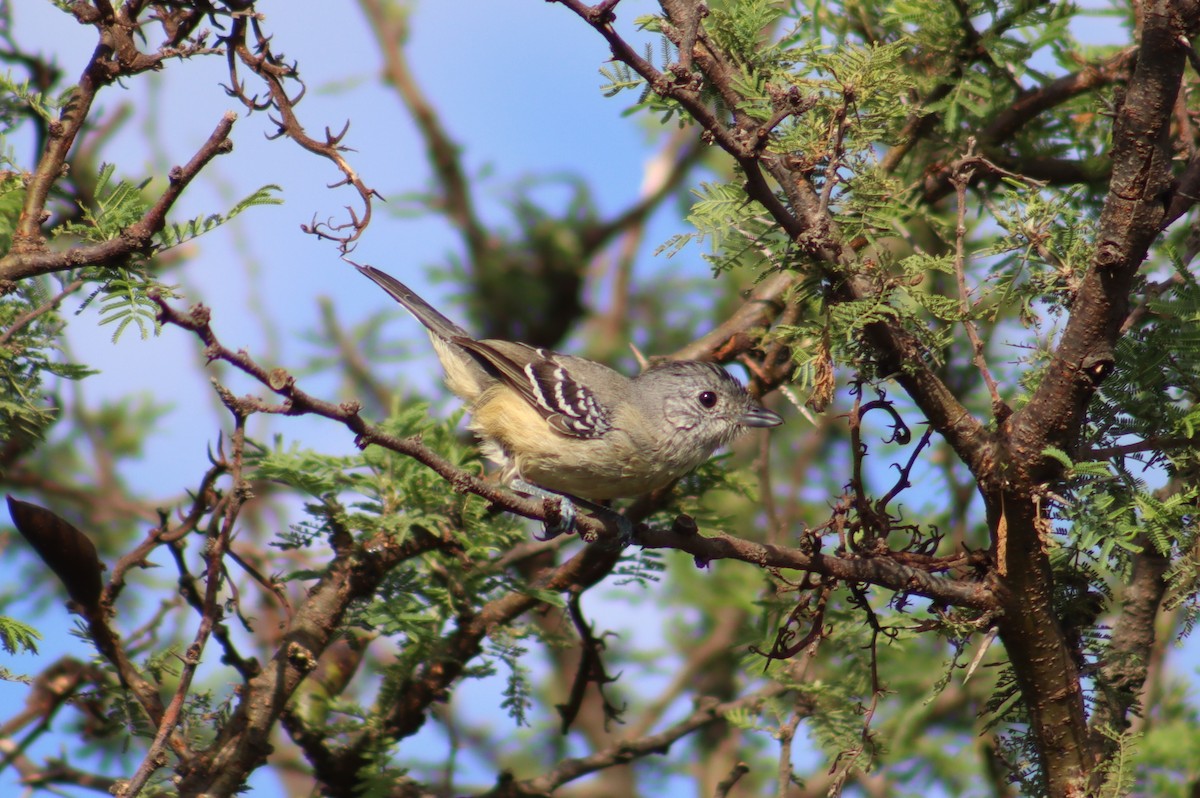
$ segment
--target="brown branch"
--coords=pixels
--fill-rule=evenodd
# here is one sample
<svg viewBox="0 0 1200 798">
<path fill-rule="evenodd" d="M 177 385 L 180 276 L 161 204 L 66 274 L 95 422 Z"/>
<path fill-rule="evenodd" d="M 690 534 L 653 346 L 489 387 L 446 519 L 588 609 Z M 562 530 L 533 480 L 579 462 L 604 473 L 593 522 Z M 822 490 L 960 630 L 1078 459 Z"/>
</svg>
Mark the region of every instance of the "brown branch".
<svg viewBox="0 0 1200 798">
<path fill-rule="evenodd" d="M 658 733 L 621 741 L 589 756 L 565 759 L 548 772 L 535 778 L 518 781 L 505 777 L 490 791 L 483 794 L 480 798 L 517 798 L 521 796 L 547 796 L 560 786 L 595 772 L 654 754 L 665 754 L 673 743 L 691 733 L 723 718 L 730 713 L 740 711 L 756 711 L 765 702 L 786 693 L 790 689 L 776 682 L 738 699 L 722 703 L 711 699 L 700 701 L 700 706 L 686 718 Z"/>
<path fill-rule="evenodd" d="M 703 128 L 707 136 L 733 157 L 745 176 L 747 194 L 765 207 L 768 213 L 797 244 L 800 252 L 814 259 L 833 282 L 832 298 L 836 301 L 851 301 L 876 294 L 878 289 L 860 277 L 849 277 L 856 257 L 853 249 L 839 239 L 836 225 L 808 180 L 794 173 L 785 157 L 763 152 L 767 133 L 751 126 L 752 119 L 731 127 L 718 118 L 690 81 L 682 85 L 656 69 L 613 29 L 609 15 L 602 15 L 578 0 L 559 0 L 562 4 L 586 21 L 608 42 L 614 56 L 643 77 L 657 94 L 678 101 Z M 989 439 L 982 425 L 967 411 L 927 363 L 920 345 L 908 332 L 887 322 L 867 325 L 866 335 L 879 354 L 880 372 L 897 380 L 975 474 L 989 467 Z M 740 105 L 735 87 L 740 71 L 724 62 L 712 48 L 696 46 L 695 61 L 712 88 L 733 100 L 726 103 L 732 109 Z M 670 20 L 689 20 L 693 9 L 681 0 L 664 0 L 663 7 Z M 768 176 L 786 195 L 787 206 L 777 197 Z M 687 349 L 694 353 L 700 342 Z"/>
<path fill-rule="evenodd" d="M 71 785 L 87 789 L 102 795 L 113 795 L 115 790 L 121 782 L 115 779 L 80 770 L 72 766 L 62 759 L 53 758 L 47 760 L 45 765 L 39 767 L 31 765 L 22 769 L 22 785 L 30 788 L 43 787 L 54 785 Z"/>
<path fill-rule="evenodd" d="M 573 592 L 568 600 L 568 614 L 579 638 L 578 654 L 575 674 L 566 704 L 557 705 L 561 720 L 561 734 L 568 734 L 583 705 L 587 686 L 594 683 L 601 702 L 604 731 L 608 730 L 612 722 L 622 723 L 621 713 L 625 710 L 610 703 L 604 692 L 605 686 L 616 680 L 609 676 L 603 662 L 602 653 L 605 649 L 603 636 L 597 637 L 583 614 L 579 592 Z"/>
<path fill-rule="evenodd" d="M 112 608 L 126 584 L 125 577 L 128 570 L 134 567 L 146 567 L 148 555 L 157 547 L 180 539 L 185 535 L 195 530 L 200 520 L 213 506 L 216 500 L 214 489 L 215 481 L 227 471 L 223 463 L 214 463 L 201 480 L 199 487 L 193 496 L 192 506 L 179 525 L 173 529 L 168 529 L 164 518 L 160 526 L 150 530 L 145 539 L 116 563 L 102 598 L 102 606 Z"/>
<path fill-rule="evenodd" d="M 257 412 L 291 415 L 312 414 L 340 422 L 355 434 L 357 443 L 362 449 L 373 443 L 421 462 L 444 478 L 459 492 L 470 492 L 507 511 L 535 520 L 553 520 L 558 510 L 557 500 L 522 498 L 455 466 L 422 443 L 419 437 L 399 438 L 365 422 L 360 416 L 358 402 L 331 403 L 312 396 L 297 387 L 293 378 L 282 369 L 268 370 L 257 363 L 244 351 L 234 352 L 221 345 L 208 323 L 208 308 L 197 304 L 187 314 L 176 311 L 159 296 L 151 295 L 159 307 L 159 321 L 194 332 L 205 345 L 205 353 L 209 360 L 221 360 L 238 368 L 284 399 L 282 405 L 272 406 L 252 397 L 240 399 Z M 610 519 L 608 524 L 595 518 L 583 516 L 576 519 L 578 528 L 584 536 L 619 535 L 615 520 Z"/>
<path fill-rule="evenodd" d="M 93 613 L 87 618 L 89 635 L 99 651 L 114 667 L 123 686 L 130 691 L 142 708 L 151 724 L 157 726 L 162 722 L 164 710 L 157 686 L 145 678 L 129 658 L 120 639 L 108 624 L 106 617 L 100 613 Z M 173 737 L 177 752 L 182 752 L 182 741 Z"/>
<path fill-rule="evenodd" d="M 222 647 L 222 661 L 236 670 L 243 678 L 247 680 L 258 673 L 258 663 L 252 659 L 247 660 L 240 655 L 224 623 L 214 623 L 212 627 L 212 635 Z M 176 563 L 176 567 L 179 572 L 179 591 L 184 600 L 203 617 L 209 610 L 204 596 L 197 590 L 196 581 L 185 564 L 183 547 L 178 546 L 170 546 L 169 551 Z M 212 507 L 213 524 L 226 516 L 228 506 L 235 501 L 238 491 L 234 490 L 222 497 L 220 502 Z M 286 596 L 281 597 L 278 588 L 273 589 L 270 584 L 263 584 L 269 593 L 276 596 L 286 607 Z M 226 545 L 225 556 L 236 559 L 236 555 Z M 236 591 L 236 584 L 228 580 L 228 585 L 231 591 Z M 211 539 L 218 537 L 217 533 L 210 533 L 207 537 Z M 166 543 L 169 536 L 165 534 L 159 537 Z M 236 605 L 236 595 L 229 602 Z M 205 573 L 210 573 L 206 563 Z"/>
<path fill-rule="evenodd" d="M 775 736 L 779 739 L 780 745 L 777 768 L 777 788 L 776 795 L 780 798 L 787 798 L 793 783 L 792 748 L 796 733 L 801 721 L 810 716 L 813 709 L 811 699 L 801 696 L 794 702 L 791 717 L 776 732 Z"/>
<path fill-rule="evenodd" d="M 1027 124 L 1046 112 L 1081 95 L 1109 85 L 1128 76 L 1137 54 L 1137 47 L 1128 47 L 1096 64 L 1089 64 L 1077 72 L 1060 77 L 1041 87 L 1023 93 L 1010 105 L 996 115 L 990 123 L 984 126 L 978 135 L 981 145 L 987 147 L 994 146 L 1008 140 Z"/>
<path fill-rule="evenodd" d="M 969 163 L 973 155 L 975 140 L 970 138 L 966 157 L 950 179 L 956 193 L 956 211 L 955 250 L 954 264 L 961 310 L 963 314 L 963 325 L 972 347 L 972 361 L 985 382 L 991 396 L 993 415 L 1000 421 L 1010 413 L 1000 395 L 998 386 L 987 363 L 984 344 L 971 317 L 974 307 L 970 299 L 966 278 L 966 258 L 965 245 L 967 232 L 966 221 L 967 205 L 966 192 L 975 172 L 974 166 Z"/>
<path fill-rule="evenodd" d="M 750 767 L 744 762 L 739 761 L 735 764 L 727 778 L 718 783 L 714 791 L 714 798 L 727 798 L 740 779 L 745 775 L 750 772 Z"/>
<path fill-rule="evenodd" d="M 1133 556 L 1132 575 L 1122 592 L 1120 613 L 1114 625 L 1097 681 L 1098 689 L 1093 713 L 1088 723 L 1093 730 L 1106 729 L 1113 733 L 1122 733 L 1130 727 L 1130 712 L 1137 712 L 1142 689 L 1146 682 L 1156 642 L 1157 619 L 1168 585 L 1167 574 L 1171 560 L 1159 552 L 1148 536 L 1143 535 L 1137 540 L 1143 551 Z M 1104 757 L 1115 752 L 1117 742 L 1108 735 L 1095 734 Z M 1142 706 L 1142 714 L 1149 708 Z"/>
<path fill-rule="evenodd" d="M 732 359 L 756 345 L 760 336 L 752 332 L 767 328 L 785 306 L 784 296 L 799 282 L 797 275 L 790 273 L 780 273 L 766 279 L 753 289 L 744 303 L 724 323 L 670 355 L 675 359 Z"/>
<path fill-rule="evenodd" d="M 57 252 L 46 251 L 38 247 L 18 248 L 15 243 L 11 251 L 0 260 L 0 286 L 5 281 L 13 281 L 37 275 L 73 269 L 88 265 L 100 265 L 123 260 L 136 253 L 148 254 L 153 249 L 153 236 L 162 230 L 166 223 L 166 216 L 183 191 L 203 168 L 216 156 L 231 151 L 232 143 L 228 137 L 237 116 L 231 112 L 227 112 L 207 140 L 186 165 L 171 169 L 167 187 L 155 202 L 138 221 L 126 228 L 118 237 L 99 243 L 80 246 Z"/>
<path fill-rule="evenodd" d="M 1200 152 L 1193 154 L 1182 173 L 1175 182 L 1171 196 L 1171 200 L 1162 223 L 1163 230 L 1197 204 L 1200 200 Z"/>
<path fill-rule="evenodd" d="M 688 648 L 686 660 L 674 671 L 670 683 L 658 692 L 658 696 L 642 710 L 637 720 L 628 727 L 626 737 L 635 738 L 643 736 L 658 722 L 676 699 L 694 686 L 698 676 L 716 659 L 727 654 L 735 645 L 745 625 L 749 622 L 748 613 L 740 607 L 724 606 L 715 610 L 715 624 L 703 640 Z"/>
<path fill-rule="evenodd" d="M 1144 453 L 1167 453 L 1195 448 L 1200 441 L 1198 437 L 1180 437 L 1171 436 L 1151 438 L 1127 444 L 1092 448 L 1082 450 L 1080 460 L 1104 460 L 1116 458 L 1121 458 Z"/>
<path fill-rule="evenodd" d="M 33 309 L 19 317 L 12 324 L 0 337 L 0 346 L 6 345 L 12 336 L 41 316 L 57 308 L 66 297 L 80 289 L 83 284 L 83 280 L 72 280 L 61 291 L 38 307 Z"/>
<path fill-rule="evenodd" d="M 81 23 L 97 26 L 97 45 L 59 119 L 50 123 L 46 144 L 37 166 L 26 185 L 26 198 L 13 234 L 12 247 L 7 257 L 0 259 L 0 281 L 18 279 L 31 273 L 12 273 L 23 257 L 42 252 L 46 245 L 40 228 L 46 217 L 46 206 L 52 187 L 62 177 L 69 153 L 77 137 L 84 127 L 97 95 L 102 88 L 120 79 L 159 68 L 165 60 L 218 52 L 199 42 L 182 46 L 166 46 L 151 54 L 142 53 L 137 46 L 141 36 L 140 26 L 133 16 L 127 16 L 125 8 L 120 15 L 95 9 L 85 3 L 75 3 L 72 10 Z M 34 273 L 59 270 L 53 268 L 35 269 Z"/>
<path fill-rule="evenodd" d="M 370 224 L 373 213 L 373 199 L 382 197 L 366 184 L 342 154 L 347 149 L 342 143 L 349 129 L 349 123 L 336 135 L 326 128 L 324 139 L 320 141 L 309 136 L 296 114 L 295 107 L 302 99 L 306 90 L 295 67 L 284 63 L 272 52 L 269 37 L 262 32 L 258 19 L 250 15 L 236 15 L 233 20 L 229 35 L 224 38 L 231 84 L 227 92 L 237 98 L 252 112 L 272 108 L 280 114 L 278 119 L 272 118 L 278 127 L 274 137 L 286 136 L 309 152 L 329 160 L 344 177 L 330 188 L 349 185 L 356 191 L 362 203 L 361 215 L 352 208 L 347 208 L 350 220 L 342 223 L 318 222 L 302 226 L 303 231 L 337 242 L 342 253 L 349 252 Z M 266 84 L 269 100 L 263 101 L 247 94 L 244 85 L 237 77 L 237 66 L 239 62 Z M 301 84 L 296 97 L 289 95 L 285 83 L 289 79 Z M 254 33 L 254 53 L 246 40 L 251 29 Z"/>
<path fill-rule="evenodd" d="M 997 608 L 997 600 L 990 587 L 982 582 L 938 577 L 925 568 L 905 564 L 889 556 L 839 557 L 817 553 L 807 553 L 799 549 L 759 543 L 723 534 L 704 536 L 675 529 L 642 528 L 637 542 L 647 548 L 672 548 L 692 554 L 701 564 L 720 559 L 735 559 L 762 567 L 806 571 L 836 578 L 843 581 L 873 584 L 898 592 L 914 593 L 949 605 L 967 607 L 987 611 Z"/>
<path fill-rule="evenodd" d="M 1186 58 L 1178 42 L 1184 31 L 1185 12 L 1167 0 L 1145 3 L 1144 24 L 1136 68 L 1116 117 L 1113 136 L 1112 179 L 1100 220 L 1095 255 L 1074 297 L 1069 320 L 1046 371 L 1028 403 L 1004 424 L 1003 483 L 983 485 L 991 530 L 1005 529 L 1005 546 L 998 565 L 1005 582 L 999 594 L 1005 611 L 998 619 L 1000 634 L 1013 664 L 1050 794 L 1059 796 L 1084 789 L 1095 765 L 1097 750 L 1086 725 L 1079 667 L 1052 607 L 1053 581 L 1042 540 L 1049 524 L 1037 502 L 1038 486 L 1061 472 L 1061 464 L 1044 454 L 1049 447 L 1074 452 L 1088 403 L 1114 362 L 1113 348 L 1129 309 L 1133 277 L 1162 226 L 1170 183 L 1170 123 Z"/>
<path fill-rule="evenodd" d="M 333 545 L 336 556 L 288 620 L 275 654 L 259 673 L 243 685 L 237 707 L 212 744 L 180 766 L 179 792 L 185 796 L 199 793 L 232 794 L 270 752 L 269 734 L 281 717 L 294 738 L 310 753 L 326 750 L 324 738 L 308 747 L 307 738 L 316 736 L 295 713 L 285 712 L 289 701 L 305 677 L 314 670 L 325 650 L 341 635 L 341 620 L 350 604 L 372 595 L 388 572 L 399 563 L 445 545 L 439 537 L 429 534 L 415 534 L 399 544 L 384 532 L 360 544 L 353 543 L 346 535 L 336 536 Z M 350 778 L 344 784 L 352 793 L 358 780 Z"/>
<path fill-rule="evenodd" d="M 232 442 L 233 457 L 228 469 L 233 482 L 230 501 L 225 502 L 218 529 L 208 539 L 204 552 L 207 577 L 200 621 L 192 642 L 184 655 L 174 694 L 159 723 L 153 740 L 138 768 L 121 793 L 123 798 L 135 798 L 154 773 L 164 765 L 161 755 L 168 741 L 174 734 L 183 712 L 193 679 L 200 663 L 205 646 L 224 613 L 218 600 L 225 574 L 223 560 L 230 543 L 241 506 L 248 497 L 243 475 L 246 414 L 235 407 L 229 407 L 236 419 Z M 243 663 L 240 669 L 245 673 L 246 667 Z"/>
<path fill-rule="evenodd" d="M 22 783 L 32 786 L 52 780 L 44 775 L 54 768 L 54 763 L 39 767 L 24 754 L 36 740 L 50 730 L 52 721 L 60 708 L 73 700 L 86 715 L 94 708 L 86 701 L 79 701 L 81 692 L 89 686 L 101 690 L 112 687 L 105 674 L 99 667 L 88 665 L 70 657 L 61 657 L 43 670 L 32 682 L 23 709 L 0 726 L 0 772 L 11 766 L 20 773 Z M 31 729 L 17 741 L 10 739 L 21 729 L 31 724 Z"/>
<path fill-rule="evenodd" d="M 1096 184 L 1106 180 L 1110 174 L 1108 158 L 1089 163 L 1052 158 L 1014 157 L 1000 147 L 1012 139 L 1022 128 L 1046 112 L 1080 96 L 1128 78 L 1135 60 L 1137 48 L 1129 47 L 1100 62 L 1087 65 L 1077 72 L 1063 76 L 1041 87 L 1021 93 L 1013 103 L 1002 110 L 976 134 L 982 154 L 1002 165 L 1030 178 L 1061 184 L 1079 183 Z M 932 204 L 953 190 L 952 169 L 948 167 L 927 172 L 923 185 L 924 202 Z"/>
<path fill-rule="evenodd" d="M 354 432 L 360 445 L 376 444 L 419 461 L 446 479 L 456 490 L 473 493 L 506 510 L 531 519 L 546 520 L 555 511 L 554 502 L 520 498 L 454 466 L 415 438 L 400 439 L 366 423 L 358 414 L 358 406 L 352 402 L 337 405 L 314 398 L 297 387 L 293 379 L 281 370 L 267 371 L 244 352 L 232 352 L 221 345 L 208 324 L 208 311 L 199 305 L 188 314 L 180 314 L 158 297 L 159 320 L 195 332 L 206 345 L 206 356 L 232 364 L 286 399 L 283 405 L 271 408 L 254 399 L 256 410 L 295 415 L 310 413 L 338 421 Z M 996 604 L 989 588 L 980 583 L 942 579 L 912 565 L 885 558 L 844 559 L 777 546 L 766 546 L 726 535 L 706 538 L 680 531 L 652 529 L 639 525 L 636 538 L 638 544 L 651 548 L 679 548 L 706 562 L 729 557 L 757 565 L 810 571 L 851 581 L 873 583 L 893 590 L 917 593 L 953 605 L 992 610 Z M 581 517 L 576 520 L 583 533 L 617 535 L 597 518 Z M 961 563 L 963 558 L 955 556 L 951 562 Z"/>
<path fill-rule="evenodd" d="M 457 626 L 439 642 L 437 655 L 430 657 L 408 677 L 388 691 L 392 703 L 377 708 L 382 720 L 380 725 L 364 731 L 356 742 L 335 752 L 324 749 L 322 759 L 313 762 L 317 778 L 330 795 L 349 797 L 358 794 L 358 774 L 382 740 L 403 739 L 417 732 L 423 725 L 433 704 L 444 700 L 450 686 L 460 677 L 467 662 L 479 654 L 485 637 L 492 631 L 543 603 L 531 594 L 536 591 L 582 592 L 608 575 L 620 557 L 618 552 L 598 546 L 588 546 L 558 567 L 548 571 L 531 585 L 531 590 L 510 593 L 488 603 L 477 612 L 459 619 Z M 323 739 L 314 740 L 314 750 L 320 750 L 325 744 Z"/>
</svg>

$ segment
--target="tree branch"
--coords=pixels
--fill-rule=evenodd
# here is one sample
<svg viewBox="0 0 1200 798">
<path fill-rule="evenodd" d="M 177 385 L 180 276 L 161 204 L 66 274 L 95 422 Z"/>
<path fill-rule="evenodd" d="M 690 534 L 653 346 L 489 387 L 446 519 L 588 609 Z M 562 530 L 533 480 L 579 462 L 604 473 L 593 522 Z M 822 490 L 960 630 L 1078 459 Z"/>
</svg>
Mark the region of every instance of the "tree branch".
<svg viewBox="0 0 1200 798">
<path fill-rule="evenodd" d="M 1129 309 L 1129 294 L 1135 274 L 1162 225 L 1170 182 L 1170 122 L 1186 59 L 1179 38 L 1185 34 L 1185 16 L 1180 4 L 1157 0 L 1145 4 L 1142 40 L 1133 77 L 1117 115 L 1113 134 L 1112 179 L 1101 217 L 1095 255 L 1075 297 L 1068 322 L 1045 373 L 1027 405 L 1002 425 L 1005 468 L 996 473 L 998 483 L 982 485 L 988 504 L 989 524 L 1004 544 L 997 563 L 1005 587 L 1000 594 L 1005 611 L 997 622 L 1021 689 L 1050 794 L 1062 796 L 1084 788 L 1095 769 L 1097 750 L 1086 725 L 1079 669 L 1052 608 L 1053 582 L 1043 541 L 1049 525 L 1037 501 L 1037 486 L 1059 474 L 1062 465 L 1043 453 L 1051 447 L 1074 452 L 1087 406 L 1114 361 L 1113 348 Z"/>
<path fill-rule="evenodd" d="M 99 11 L 84 3 L 75 3 L 72 10 L 81 23 L 96 26 L 98 34 L 96 47 L 69 99 L 60 118 L 49 125 L 46 143 L 36 169 L 27 182 L 25 201 L 14 231 L 9 257 L 0 260 L 0 281 L 18 279 L 26 274 L 10 274 L 11 264 L 4 263 L 11 258 L 41 252 L 46 247 L 41 228 L 46 216 L 46 206 L 52 186 L 61 178 L 71 148 L 85 125 L 98 93 L 103 87 L 122 78 L 159 68 L 165 60 L 218 52 L 200 42 L 168 45 L 151 54 L 142 53 L 136 46 L 141 39 L 140 26 L 124 7 L 119 15 L 102 3 Z"/>
<path fill-rule="evenodd" d="M 738 699 L 723 703 L 710 699 L 700 701 L 698 707 L 689 716 L 661 732 L 623 741 L 586 757 L 565 759 L 550 771 L 536 778 L 518 781 L 505 777 L 490 791 L 480 798 L 518 798 L 522 796 L 546 796 L 564 784 L 595 772 L 654 754 L 665 754 L 674 742 L 689 734 L 734 712 L 741 711 L 756 711 L 765 702 L 788 692 L 788 688 L 776 682 Z"/>
<path fill-rule="evenodd" d="M 272 137 L 287 136 L 303 149 L 330 161 L 344 177 L 331 188 L 349 184 L 358 195 L 362 203 L 361 215 L 352 208 L 347 208 L 350 218 L 347 223 L 317 222 L 302 227 L 303 231 L 337 242 L 343 254 L 350 251 L 369 225 L 373 214 L 374 199 L 381 196 L 373 188 L 369 187 L 342 154 L 347 149 L 342 143 L 349 129 L 349 123 L 337 134 L 326 128 L 323 141 L 308 136 L 295 111 L 306 90 L 294 65 L 285 64 L 270 48 L 270 39 L 260 28 L 258 19 L 252 15 L 237 15 L 233 19 L 229 35 L 224 38 L 231 84 L 227 92 L 237 98 L 252 112 L 273 108 L 279 113 L 279 119 L 273 119 L 279 131 Z M 246 95 L 244 84 L 237 78 L 237 66 L 239 62 L 261 79 L 267 87 L 269 99 L 261 102 L 254 96 Z M 289 95 L 285 83 L 289 79 L 300 84 L 301 88 L 295 97 Z M 247 39 L 251 30 L 255 34 L 253 53 Z"/>
<path fill-rule="evenodd" d="M 800 549 L 759 543 L 727 535 L 702 536 L 677 524 L 673 529 L 642 528 L 637 542 L 647 548 L 670 548 L 690 553 L 702 564 L 721 559 L 735 559 L 762 567 L 798 570 L 834 577 L 844 581 L 877 585 L 897 592 L 917 594 L 948 605 L 967 607 L 984 611 L 993 611 L 999 606 L 991 588 L 984 582 L 935 576 L 933 571 L 968 566 L 968 557 L 956 556 L 921 567 L 903 563 L 889 555 L 836 557 L 817 552 L 809 554 Z"/>
<path fill-rule="evenodd" d="M 89 265 L 100 265 L 123 260 L 136 253 L 148 254 L 153 248 L 153 236 L 164 228 L 167 215 L 186 187 L 214 157 L 232 151 L 232 143 L 228 137 L 237 116 L 231 112 L 226 112 L 206 141 L 186 165 L 171 169 L 167 187 L 155 202 L 138 221 L 126 228 L 118 237 L 99 243 L 80 246 L 57 252 L 46 251 L 40 247 L 13 247 L 7 255 L 0 259 L 0 287 L 7 281 L 14 281 L 38 275 L 73 269 Z"/>
<path fill-rule="evenodd" d="M 716 116 L 691 79 L 671 78 L 655 68 L 613 29 L 611 15 L 600 13 L 578 0 L 558 1 L 587 22 L 606 39 L 614 55 L 643 77 L 657 94 L 677 100 L 717 144 L 734 158 L 746 178 L 747 195 L 760 203 L 804 253 L 815 259 L 833 284 L 832 297 L 835 301 L 852 301 L 873 295 L 877 290 L 860 277 L 850 277 L 856 257 L 853 249 L 840 240 L 836 224 L 806 178 L 791 171 L 784 158 L 764 152 L 768 131 L 734 111 L 734 126 L 729 126 Z M 982 425 L 962 405 L 926 362 L 920 346 L 909 333 L 887 322 L 877 322 L 866 326 L 866 335 L 879 354 L 880 372 L 897 380 L 975 474 L 990 467 L 989 440 Z M 739 72 L 721 62 L 720 54 L 697 43 L 694 54 L 695 62 L 715 90 L 736 99 L 740 97 L 733 87 Z M 668 18 L 682 30 L 693 13 L 691 5 L 680 0 L 662 0 Z M 785 192 L 787 206 L 776 196 L 767 175 Z M 736 110 L 740 102 L 726 103 Z"/>
</svg>

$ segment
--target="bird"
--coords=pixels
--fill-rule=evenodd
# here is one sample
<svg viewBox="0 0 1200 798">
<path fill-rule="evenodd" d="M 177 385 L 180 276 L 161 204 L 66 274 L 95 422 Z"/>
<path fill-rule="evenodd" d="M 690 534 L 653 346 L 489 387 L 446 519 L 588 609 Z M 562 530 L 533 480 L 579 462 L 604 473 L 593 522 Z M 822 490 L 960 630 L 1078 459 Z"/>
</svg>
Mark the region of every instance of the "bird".
<svg viewBox="0 0 1200 798">
<path fill-rule="evenodd" d="M 500 466 L 500 479 L 519 493 L 562 500 L 560 528 L 546 528 L 550 537 L 573 525 L 575 499 L 595 510 L 598 502 L 639 496 L 666 486 L 697 468 L 722 446 L 749 429 L 776 427 L 784 420 L 752 397 L 736 378 L 718 364 L 694 360 L 671 360 L 655 363 L 631 378 L 592 360 L 512 341 L 473 338 L 465 329 L 451 321 L 401 281 L 369 265 L 352 264 L 424 325 L 445 373 L 447 388 L 469 406 L 469 429 L 479 437 L 483 456 Z M 619 515 L 623 542 L 633 533 L 627 519 Z"/>
</svg>

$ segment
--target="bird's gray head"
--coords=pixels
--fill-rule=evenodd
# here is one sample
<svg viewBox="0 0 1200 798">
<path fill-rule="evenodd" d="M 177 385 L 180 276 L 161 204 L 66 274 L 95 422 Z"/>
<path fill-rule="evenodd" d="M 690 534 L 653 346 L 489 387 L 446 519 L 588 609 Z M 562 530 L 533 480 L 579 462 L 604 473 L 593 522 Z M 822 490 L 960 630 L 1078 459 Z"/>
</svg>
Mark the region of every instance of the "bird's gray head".
<svg viewBox="0 0 1200 798">
<path fill-rule="evenodd" d="M 674 446 L 685 445 L 703 452 L 702 460 L 747 428 L 775 426 L 783 422 L 779 415 L 765 408 L 725 369 L 715 364 L 697 361 L 669 361 L 651 367 L 634 380 L 635 401 L 644 406 L 648 416 L 661 418 Z"/>
</svg>

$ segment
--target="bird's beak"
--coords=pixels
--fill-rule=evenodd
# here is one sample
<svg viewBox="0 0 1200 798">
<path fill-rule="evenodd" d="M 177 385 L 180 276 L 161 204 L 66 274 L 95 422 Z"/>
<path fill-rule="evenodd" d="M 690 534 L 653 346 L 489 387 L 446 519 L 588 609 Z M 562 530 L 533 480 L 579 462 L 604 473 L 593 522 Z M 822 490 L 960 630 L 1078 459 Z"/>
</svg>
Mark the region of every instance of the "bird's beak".
<svg viewBox="0 0 1200 798">
<path fill-rule="evenodd" d="M 740 425 L 747 427 L 758 428 L 765 428 L 777 426 L 783 423 L 783 418 L 778 414 L 758 404 L 752 406 L 743 414 L 739 420 Z"/>
</svg>

